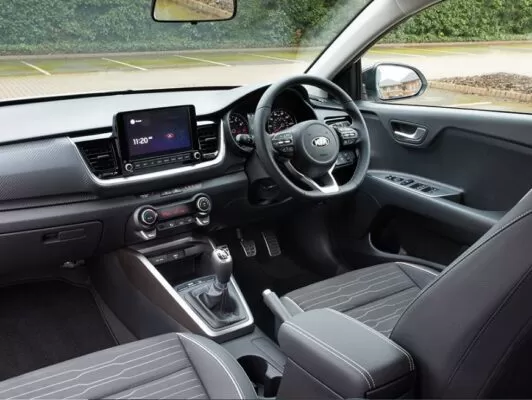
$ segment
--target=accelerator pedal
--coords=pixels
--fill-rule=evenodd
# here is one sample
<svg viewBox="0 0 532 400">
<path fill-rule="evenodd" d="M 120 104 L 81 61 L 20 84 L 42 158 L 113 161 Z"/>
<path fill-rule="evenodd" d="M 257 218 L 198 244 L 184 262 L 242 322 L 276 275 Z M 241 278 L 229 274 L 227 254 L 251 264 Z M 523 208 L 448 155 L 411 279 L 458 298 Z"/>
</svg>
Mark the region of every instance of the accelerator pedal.
<svg viewBox="0 0 532 400">
<path fill-rule="evenodd" d="M 281 255 L 282 253 L 280 244 L 276 235 L 273 231 L 264 231 L 261 233 L 265 243 L 268 253 L 270 257 L 276 257 Z"/>
</svg>

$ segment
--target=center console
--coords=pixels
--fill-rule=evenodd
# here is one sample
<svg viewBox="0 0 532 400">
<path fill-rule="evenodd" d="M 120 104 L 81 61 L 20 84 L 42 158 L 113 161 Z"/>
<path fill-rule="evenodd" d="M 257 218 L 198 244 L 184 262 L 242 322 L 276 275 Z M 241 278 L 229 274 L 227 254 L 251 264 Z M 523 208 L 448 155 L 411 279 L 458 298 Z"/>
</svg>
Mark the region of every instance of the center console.
<svg viewBox="0 0 532 400">
<path fill-rule="evenodd" d="M 355 319 L 334 310 L 326 309 L 317 309 L 298 314 L 284 321 L 280 328 L 278 338 L 281 348 L 288 358 L 279 390 L 278 397 L 287 399 L 298 398 L 304 399 L 319 398 L 414 398 L 415 367 L 413 359 L 407 351 L 380 333 Z"/>
<path fill-rule="evenodd" d="M 224 247 L 216 247 L 207 237 L 187 233 L 167 239 L 134 245 L 120 252 L 120 264 L 130 281 L 153 303 L 181 324 L 186 330 L 206 336 L 220 342 L 252 332 L 254 325 L 253 316 L 236 282 L 232 276 L 232 259 L 229 250 Z"/>
</svg>

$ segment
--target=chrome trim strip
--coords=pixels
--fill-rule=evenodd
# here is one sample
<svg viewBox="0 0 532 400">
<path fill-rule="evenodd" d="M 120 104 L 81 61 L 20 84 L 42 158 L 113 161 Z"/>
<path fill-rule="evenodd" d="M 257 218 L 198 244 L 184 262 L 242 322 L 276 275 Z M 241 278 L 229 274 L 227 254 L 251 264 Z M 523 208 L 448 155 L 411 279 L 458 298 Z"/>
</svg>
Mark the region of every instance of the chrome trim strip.
<svg viewBox="0 0 532 400">
<path fill-rule="evenodd" d="M 108 133 L 104 133 L 92 135 L 70 138 L 72 142 L 77 143 L 91 141 L 103 139 L 110 139 L 114 133 L 110 132 L 106 132 Z"/>
<path fill-rule="evenodd" d="M 331 167 L 328 171 L 326 175 L 330 180 L 330 185 L 322 186 L 316 182 L 312 179 L 306 176 L 297 170 L 290 161 L 286 161 L 284 164 L 288 171 L 301 181 L 305 183 L 315 190 L 325 194 L 330 194 L 339 192 L 340 188 L 337 183 L 336 180 L 332 174 L 336 166 L 336 164 Z"/>
<path fill-rule="evenodd" d="M 86 136 L 77 138 L 69 138 L 75 147 L 81 161 L 87 170 L 92 180 L 100 187 L 111 187 L 124 186 L 133 183 L 143 182 L 166 177 L 176 177 L 183 173 L 200 170 L 220 164 L 224 160 L 226 153 L 226 148 L 223 127 L 223 121 L 220 121 L 219 132 L 219 149 L 218 154 L 214 159 L 189 166 L 186 166 L 134 176 L 113 178 L 109 179 L 100 179 L 94 175 L 85 161 L 81 153 L 75 144 L 78 142 L 108 138 L 112 137 L 112 133 L 107 133 L 99 135 Z M 215 125 L 215 122 L 209 121 L 198 121 L 198 126 Z"/>
<path fill-rule="evenodd" d="M 254 324 L 254 319 L 249 307 L 242 294 L 233 276 L 231 276 L 230 282 L 233 286 L 240 302 L 243 306 L 247 317 L 244 321 L 220 330 L 216 331 L 210 328 L 201 317 L 197 315 L 195 311 L 191 307 L 174 289 L 149 260 L 142 254 L 135 252 L 132 255 L 137 258 L 153 277 L 159 282 L 162 287 L 176 302 L 191 318 L 204 333 L 210 337 L 217 337 L 223 335 L 242 329 L 246 328 Z"/>
</svg>

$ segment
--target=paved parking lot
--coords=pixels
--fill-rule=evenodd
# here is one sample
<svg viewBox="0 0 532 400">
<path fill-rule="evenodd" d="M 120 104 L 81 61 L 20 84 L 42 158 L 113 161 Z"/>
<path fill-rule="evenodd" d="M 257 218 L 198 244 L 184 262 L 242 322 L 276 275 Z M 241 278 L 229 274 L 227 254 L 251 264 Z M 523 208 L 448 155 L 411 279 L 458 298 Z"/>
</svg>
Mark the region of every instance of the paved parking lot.
<svg viewBox="0 0 532 400">
<path fill-rule="evenodd" d="M 200 51 L 131 54 L 70 55 L 66 56 L 20 56 L 0 57 L 0 99 L 41 96 L 69 93 L 151 88 L 238 85 L 273 80 L 292 74 L 302 73 L 317 54 L 317 50 L 273 50 L 258 49 L 252 50 Z M 378 62 L 399 62 L 418 67 L 429 79 L 500 72 L 508 72 L 532 76 L 532 43 L 505 45 L 477 45 L 418 47 L 380 47 L 372 49 L 363 59 L 363 67 Z M 424 100 L 440 105 L 443 100 L 450 105 L 460 104 L 491 103 L 496 110 L 517 109 L 532 113 L 532 105 L 520 103 L 516 105 L 496 99 L 485 99 L 478 96 L 466 96 L 451 92 L 431 90 L 423 95 Z"/>
</svg>

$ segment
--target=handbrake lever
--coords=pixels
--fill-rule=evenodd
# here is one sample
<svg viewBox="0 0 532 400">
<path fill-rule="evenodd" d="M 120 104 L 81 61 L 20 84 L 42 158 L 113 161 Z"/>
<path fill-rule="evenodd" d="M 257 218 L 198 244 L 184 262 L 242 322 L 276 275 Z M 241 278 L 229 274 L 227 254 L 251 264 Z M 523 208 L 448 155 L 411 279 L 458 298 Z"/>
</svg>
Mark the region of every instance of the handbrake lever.
<svg viewBox="0 0 532 400">
<path fill-rule="evenodd" d="M 287 320 L 292 318 L 292 315 L 282 303 L 276 293 L 271 291 L 270 289 L 267 289 L 262 292 L 264 302 L 266 305 L 272 312 L 282 323 Z"/>
</svg>

